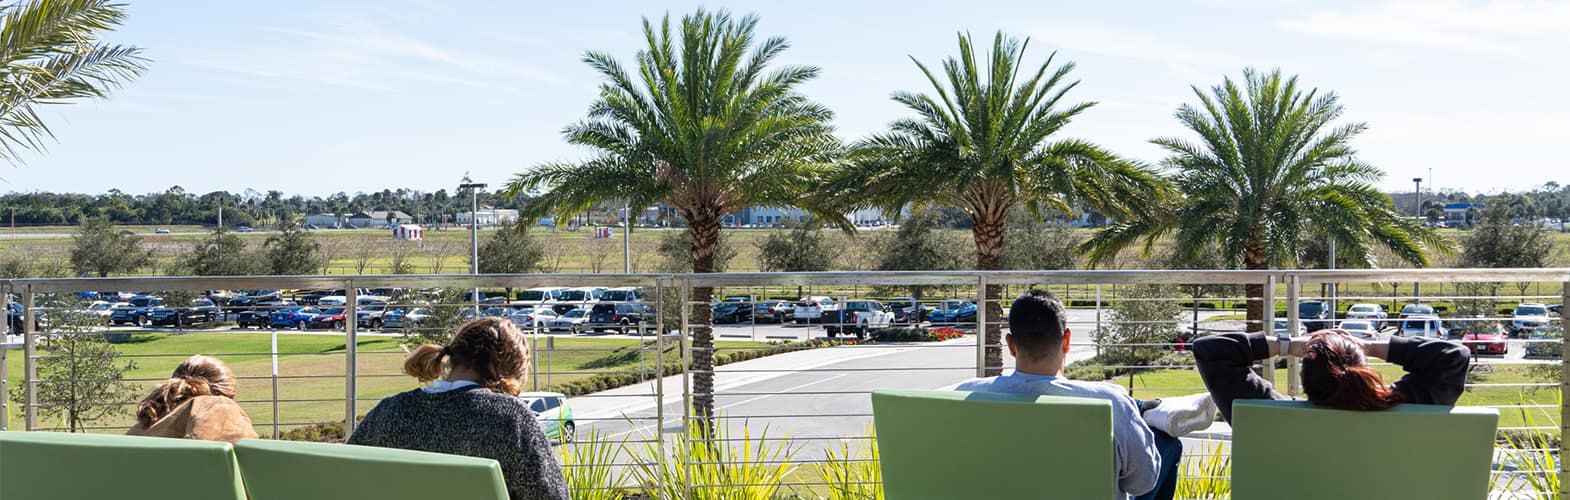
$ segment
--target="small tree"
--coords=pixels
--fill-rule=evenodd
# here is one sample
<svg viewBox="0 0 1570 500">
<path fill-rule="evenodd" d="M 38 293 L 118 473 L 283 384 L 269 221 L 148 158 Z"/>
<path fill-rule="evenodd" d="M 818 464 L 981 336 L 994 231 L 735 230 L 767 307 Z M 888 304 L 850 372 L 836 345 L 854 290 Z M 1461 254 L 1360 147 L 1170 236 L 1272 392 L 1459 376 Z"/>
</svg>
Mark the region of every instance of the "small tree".
<svg viewBox="0 0 1570 500">
<path fill-rule="evenodd" d="M 279 232 L 267 238 L 264 244 L 266 258 L 272 275 L 303 275 L 315 273 L 324 267 L 327 257 L 322 253 L 320 245 L 311 234 L 293 222 L 285 222 L 279 226 Z"/>
<path fill-rule="evenodd" d="M 1112 325 L 1097 330 L 1094 340 L 1099 345 L 1103 345 L 1100 350 L 1121 365 L 1142 365 L 1158 359 L 1164 350 L 1159 346 L 1142 344 L 1164 344 L 1170 342 L 1178 335 L 1177 318 L 1182 309 L 1175 301 L 1169 300 L 1178 293 L 1177 287 L 1170 285 L 1132 285 L 1120 288 L 1121 293 L 1111 306 Z M 1102 344 L 1139 344 L 1143 345 L 1109 347 Z"/>
<path fill-rule="evenodd" d="M 906 270 L 954 270 L 967 268 L 967 249 L 963 242 L 937 230 L 938 216 L 937 211 L 925 210 L 914 214 L 902 222 L 897 231 L 881 240 L 879 246 L 877 270 L 887 271 Z M 923 285 L 910 285 L 906 287 L 915 299 L 920 300 L 929 286 Z"/>
<path fill-rule="evenodd" d="M 1006 235 L 1001 256 L 1003 268 L 1021 270 L 1049 270 L 1076 269 L 1080 263 L 1078 247 L 1085 239 L 1076 234 L 1068 227 L 1061 225 L 1049 226 L 1024 210 L 1015 210 L 1010 216 L 1005 226 Z"/>
<path fill-rule="evenodd" d="M 240 276 L 264 274 L 270 271 L 268 260 L 265 256 L 249 250 L 243 239 L 221 228 L 216 228 L 210 237 L 198 241 L 194 248 L 185 257 L 181 265 L 189 274 L 197 276 Z"/>
<path fill-rule="evenodd" d="M 483 242 L 479 248 L 479 272 L 489 274 L 523 274 L 537 271 L 545 259 L 545 250 L 538 239 L 530 237 L 525 230 L 527 226 L 519 225 L 509 228 L 502 228 L 496 231 Z M 512 287 L 507 287 L 506 292 L 508 297 L 512 297 Z"/>
<path fill-rule="evenodd" d="M 139 237 L 131 234 L 122 234 L 105 218 L 88 218 L 83 221 L 73 239 L 73 248 L 70 254 L 70 263 L 77 275 L 95 275 L 99 277 L 105 277 L 115 273 L 127 273 L 149 266 L 152 260 L 152 251 L 141 246 Z"/>
<path fill-rule="evenodd" d="M 366 239 L 362 238 L 359 243 L 355 246 L 351 255 L 356 274 L 365 274 L 375 257 L 378 246 L 374 243 L 374 239 Z"/>
<path fill-rule="evenodd" d="M 693 258 L 690 231 L 664 231 L 659 243 L 657 251 L 663 258 L 660 271 L 670 273 L 688 273 L 693 272 Z M 712 258 L 712 269 L 704 272 L 724 272 L 730 262 L 739 252 L 730 241 L 729 232 L 719 231 L 715 241 Z"/>
<path fill-rule="evenodd" d="M 444 270 L 447 260 L 452 257 L 455 252 L 455 247 L 451 241 L 443 239 L 426 246 L 429 250 L 428 254 L 427 269 L 430 274 L 439 274 Z"/>
<path fill-rule="evenodd" d="M 597 274 L 603 272 L 610 260 L 612 251 L 611 240 L 603 238 L 597 238 L 592 241 L 587 257 L 591 273 Z"/>
<path fill-rule="evenodd" d="M 820 229 L 806 225 L 802 225 L 788 231 L 779 230 L 773 231 L 758 245 L 763 271 L 790 272 L 828 271 L 830 265 L 838 256 L 841 249 L 828 242 Z"/>
<path fill-rule="evenodd" d="M 416 249 L 411 243 L 400 241 L 396 241 L 389 247 L 389 268 L 388 272 L 391 274 L 415 274 L 415 266 L 411 261 Z"/>
<path fill-rule="evenodd" d="M 134 361 L 120 362 L 118 350 L 106 340 L 98 326 L 99 318 L 83 311 L 66 309 L 51 312 L 52 334 L 44 336 L 38 347 L 43 353 L 37 364 L 36 400 L 39 405 L 37 412 L 47 418 L 63 420 L 63 426 L 73 432 L 81 431 L 92 423 L 124 412 L 123 404 L 135 401 L 137 386 L 124 381 L 125 372 L 137 368 Z M 19 404 L 26 404 L 25 384 L 12 389 L 11 398 Z"/>
</svg>

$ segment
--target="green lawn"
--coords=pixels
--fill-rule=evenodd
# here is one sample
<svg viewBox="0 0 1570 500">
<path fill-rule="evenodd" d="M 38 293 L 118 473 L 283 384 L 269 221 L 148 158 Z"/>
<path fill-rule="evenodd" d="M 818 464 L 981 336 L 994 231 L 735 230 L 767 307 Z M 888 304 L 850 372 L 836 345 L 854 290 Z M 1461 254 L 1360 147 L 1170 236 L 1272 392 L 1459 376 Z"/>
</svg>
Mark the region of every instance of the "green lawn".
<svg viewBox="0 0 1570 500">
<path fill-rule="evenodd" d="M 1145 399 L 1175 396 L 1205 391 L 1197 371 L 1168 369 L 1144 372 L 1110 381 L 1129 388 L 1135 397 Z M 1458 401 L 1458 405 L 1481 406 L 1486 405 L 1559 404 L 1558 387 L 1472 387 Z M 1468 383 L 1536 383 L 1555 382 L 1555 379 L 1532 373 L 1530 365 L 1486 365 L 1493 367 L 1494 373 L 1473 373 Z M 1521 408 L 1500 408 L 1500 427 L 1516 427 L 1525 425 Z M 1536 413 L 1536 425 L 1558 425 L 1558 409 L 1527 409 Z M 1378 366 L 1378 370 L 1388 383 L 1397 380 L 1404 372 L 1398 366 Z M 1277 369 L 1276 374 L 1277 386 L 1283 386 L 1288 377 L 1285 369 Z"/>
<path fill-rule="evenodd" d="M 126 359 L 134 360 L 138 367 L 126 374 L 145 390 L 163 379 L 183 358 L 196 353 L 221 356 L 237 374 L 240 398 L 254 423 L 261 427 L 273 423 L 270 342 L 270 334 L 236 332 L 175 335 L 161 333 L 136 335 L 131 342 L 119 346 Z M 343 402 L 346 361 L 343 336 L 284 334 L 279 335 L 279 399 L 298 401 L 278 404 L 281 425 L 343 420 L 345 407 Z M 543 337 L 533 353 L 539 375 L 525 384 L 525 390 L 544 389 L 549 385 L 589 377 L 596 373 L 631 371 L 655 368 L 655 348 L 640 349 L 641 341 L 634 339 L 580 338 L 557 338 L 549 351 Z M 358 413 L 363 414 L 380 398 L 416 387 L 415 380 L 399 374 L 404 355 L 395 337 L 362 338 L 358 343 L 359 397 L 373 399 L 359 402 Z M 8 351 L 7 370 L 12 386 L 21 384 L 24 365 L 20 349 Z M 8 424 L 14 429 L 23 425 L 21 406 L 11 402 L 7 409 Z M 755 342 L 725 342 L 722 349 L 750 349 L 769 345 Z M 128 426 L 133 412 L 128 408 L 123 417 L 97 425 Z M 667 362 L 679 355 L 668 346 Z"/>
</svg>

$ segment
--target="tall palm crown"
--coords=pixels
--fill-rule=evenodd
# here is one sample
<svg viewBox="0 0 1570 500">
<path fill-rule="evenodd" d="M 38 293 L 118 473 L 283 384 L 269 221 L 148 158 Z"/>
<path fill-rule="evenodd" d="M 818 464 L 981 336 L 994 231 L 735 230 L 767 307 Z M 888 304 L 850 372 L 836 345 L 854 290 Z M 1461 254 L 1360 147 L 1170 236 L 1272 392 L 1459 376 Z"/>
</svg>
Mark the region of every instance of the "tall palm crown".
<svg viewBox="0 0 1570 500">
<path fill-rule="evenodd" d="M 1183 104 L 1174 116 L 1199 137 L 1197 142 L 1176 138 L 1161 138 L 1151 141 L 1171 153 L 1162 163 L 1173 171 L 1184 198 L 1173 201 L 1172 217 L 1123 221 L 1104 229 L 1085 244 L 1093 262 L 1111 259 L 1120 249 L 1142 241 L 1147 246 L 1170 232 L 1180 253 L 1190 256 L 1217 247 L 1226 261 L 1251 270 L 1296 265 L 1312 239 L 1328 238 L 1339 244 L 1338 255 L 1353 265 L 1375 266 L 1373 245 L 1386 247 L 1401 259 L 1417 265 L 1428 264 L 1425 248 L 1439 248 L 1442 242 L 1435 233 L 1396 211 L 1390 199 L 1371 185 L 1383 176 L 1382 171 L 1358 159 L 1350 141 L 1367 128 L 1364 123 L 1333 124 L 1344 113 L 1335 93 L 1300 89 L 1296 77 L 1283 77 L 1277 69 L 1264 74 L 1248 68 L 1241 86 L 1229 78 L 1208 93 L 1194 87 L 1199 105 Z M 1263 307 L 1255 301 L 1249 310 L 1251 321 L 1263 320 Z M 1262 286 L 1249 288 L 1250 297 L 1262 296 Z"/>
<path fill-rule="evenodd" d="M 0 95 L 0 159 L 16 162 L 21 151 L 41 149 L 52 133 L 37 112 L 36 105 L 59 103 L 85 98 L 105 98 L 112 89 L 136 77 L 145 67 L 139 48 L 101 43 L 96 36 L 117 26 L 124 19 L 124 5 L 102 0 L 27 0 L 0 7 Z"/>
<path fill-rule="evenodd" d="M 661 201 L 675 209 L 690 226 L 694 272 L 712 272 L 722 217 L 747 206 L 800 206 L 821 219 L 847 225 L 842 213 L 805 205 L 801 199 L 839 149 L 830 124 L 831 111 L 807 99 L 796 90 L 820 71 L 812 66 L 781 66 L 769 71 L 770 64 L 789 46 L 785 39 L 776 36 L 759 41 L 754 32 L 759 19 L 752 14 L 735 20 L 728 11 L 698 11 L 681 19 L 680 33 L 673 33 L 669 15 L 657 26 L 645 18 L 644 33 L 648 47 L 635 56 L 637 72 L 630 75 L 611 55 L 589 51 L 583 60 L 603 76 L 599 98 L 591 105 L 586 119 L 565 127 L 566 141 L 590 148 L 595 154 L 581 162 L 545 163 L 513 177 L 503 194 L 509 196 L 536 194 L 520 211 L 526 216 L 578 213 L 601 201 L 628 201 L 633 207 Z M 693 331 L 696 411 L 707 416 L 712 411 L 711 330 L 700 326 Z M 707 325 L 712 312 L 708 306 L 691 306 L 692 324 Z M 706 305 L 713 290 L 696 288 L 692 300 Z"/>
<path fill-rule="evenodd" d="M 1022 205 L 1039 214 L 1045 207 L 1068 213 L 1075 207 L 1095 210 L 1118 218 L 1143 216 L 1150 201 L 1164 196 L 1164 184 L 1152 170 L 1122 159 L 1092 143 L 1071 139 L 1052 139 L 1076 116 L 1093 106 L 1093 102 L 1065 104 L 1065 95 L 1079 83 L 1067 81 L 1074 64 L 1052 65 L 1053 55 L 1031 72 L 1022 61 L 1027 44 L 996 33 L 990 56 L 984 67 L 978 63 L 969 35 L 958 35 L 959 56 L 946 59 L 940 76 L 912 57 L 933 88 L 933 95 L 897 91 L 892 98 L 917 114 L 891 123 L 889 131 L 869 137 L 857 144 L 851 160 L 836 172 L 818 195 L 824 202 L 898 210 L 907 204 L 952 206 L 963 210 L 970 216 L 976 248 L 976 268 L 985 270 L 1000 269 L 1007 213 Z M 996 325 L 987 326 L 989 371 L 996 371 L 1002 362 Z M 988 318 L 1001 318 L 1001 306 L 994 300 L 988 300 Z M 998 289 L 988 289 L 988 299 L 997 299 Z"/>
</svg>

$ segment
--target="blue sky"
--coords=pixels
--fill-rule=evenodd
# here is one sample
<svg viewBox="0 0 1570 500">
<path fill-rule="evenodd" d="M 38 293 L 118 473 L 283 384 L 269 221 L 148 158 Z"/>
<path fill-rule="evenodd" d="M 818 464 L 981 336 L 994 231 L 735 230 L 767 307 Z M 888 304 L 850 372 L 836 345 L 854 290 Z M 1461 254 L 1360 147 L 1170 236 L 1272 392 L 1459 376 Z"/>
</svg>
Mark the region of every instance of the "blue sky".
<svg viewBox="0 0 1570 500">
<path fill-rule="evenodd" d="M 128 24 L 110 39 L 143 47 L 151 70 L 107 102 L 52 107 L 46 112 L 59 142 L 15 168 L 0 167 L 0 191 L 156 192 L 177 184 L 192 192 L 280 189 L 290 193 L 323 194 L 405 187 L 427 191 L 453 188 L 467 170 L 479 181 L 497 183 L 537 162 L 576 158 L 585 153 L 560 141 L 562 126 L 583 116 L 599 80 L 579 59 L 586 49 L 607 51 L 626 61 L 638 48 L 641 17 L 688 13 L 700 4 L 675 2 L 369 1 L 196 2 L 180 0 L 130 0 Z M 933 63 L 954 52 L 956 30 L 987 38 L 996 30 L 1031 39 L 1029 58 L 1037 62 L 1056 49 L 1059 61 L 1074 61 L 1081 84 L 1069 97 L 1100 103 L 1065 130 L 1065 137 L 1087 138 L 1133 158 L 1154 162 L 1162 157 L 1149 138 L 1185 134 L 1170 115 L 1178 104 L 1194 101 L 1188 85 L 1211 86 L 1251 65 L 1299 74 L 1303 83 L 1341 94 L 1348 120 L 1368 122 L 1371 129 L 1356 142 L 1364 159 L 1386 170 L 1385 188 L 1402 189 L 1431 168 L 1436 186 L 1477 192 L 1527 188 L 1551 180 L 1570 185 L 1570 164 L 1563 155 L 1570 105 L 1562 91 L 1570 74 L 1570 2 L 1335 2 L 1297 1 L 1041 2 L 1043 1 L 711 2 L 705 6 L 760 14 L 762 34 L 786 36 L 793 45 L 783 62 L 819 65 L 823 73 L 804 93 L 836 110 L 839 134 L 857 139 L 906 113 L 887 98 L 893 90 L 927 90 L 909 55 Z"/>
</svg>

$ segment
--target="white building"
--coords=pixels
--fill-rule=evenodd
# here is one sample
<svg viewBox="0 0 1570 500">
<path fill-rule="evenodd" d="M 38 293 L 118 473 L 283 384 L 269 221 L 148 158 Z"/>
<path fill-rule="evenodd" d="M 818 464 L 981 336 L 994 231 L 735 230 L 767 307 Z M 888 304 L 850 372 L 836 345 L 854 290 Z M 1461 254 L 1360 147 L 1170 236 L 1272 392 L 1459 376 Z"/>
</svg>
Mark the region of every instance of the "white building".
<svg viewBox="0 0 1570 500">
<path fill-rule="evenodd" d="M 518 210 L 512 209 L 503 209 L 483 208 L 472 214 L 468 211 L 457 213 L 455 219 L 458 224 L 465 225 L 470 224 L 471 216 L 475 219 L 480 226 L 495 226 L 501 224 L 506 224 L 515 222 L 519 219 L 519 214 Z"/>
</svg>

